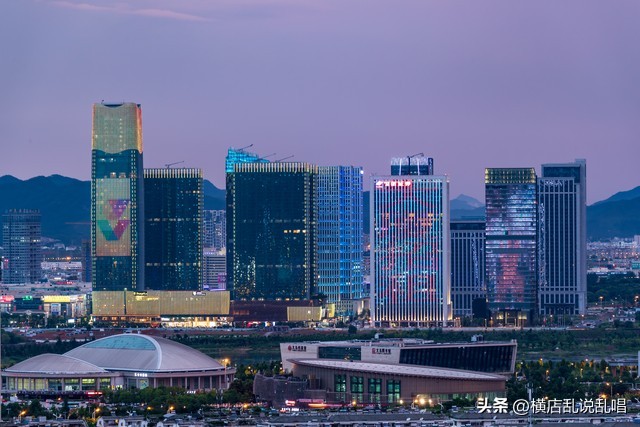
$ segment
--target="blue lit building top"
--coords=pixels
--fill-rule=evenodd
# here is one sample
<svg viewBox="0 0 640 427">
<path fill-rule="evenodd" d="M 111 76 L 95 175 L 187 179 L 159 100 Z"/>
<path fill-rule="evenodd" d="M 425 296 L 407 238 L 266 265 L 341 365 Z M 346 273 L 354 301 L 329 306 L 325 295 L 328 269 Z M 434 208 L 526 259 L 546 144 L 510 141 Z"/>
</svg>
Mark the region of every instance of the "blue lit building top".
<svg viewBox="0 0 640 427">
<path fill-rule="evenodd" d="M 248 152 L 243 149 L 239 149 L 229 148 L 225 163 L 225 169 L 226 173 L 230 173 L 234 172 L 234 167 L 236 164 L 249 163 L 269 163 L 268 159 L 262 158 L 258 155 L 254 153 Z"/>
</svg>

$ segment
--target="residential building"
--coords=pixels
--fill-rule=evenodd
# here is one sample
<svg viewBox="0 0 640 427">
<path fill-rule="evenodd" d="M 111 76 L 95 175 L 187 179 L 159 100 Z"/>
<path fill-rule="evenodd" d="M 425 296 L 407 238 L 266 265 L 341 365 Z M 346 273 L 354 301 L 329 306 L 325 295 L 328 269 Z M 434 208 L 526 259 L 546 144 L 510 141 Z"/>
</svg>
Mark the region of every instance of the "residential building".
<svg viewBox="0 0 640 427">
<path fill-rule="evenodd" d="M 225 210 L 205 210 L 204 212 L 203 243 L 205 248 L 209 248 L 215 251 L 223 251 L 226 247 L 226 214 Z"/>
<path fill-rule="evenodd" d="M 18 209 L 12 209 L 3 214 L 3 249 L 4 247 L 2 282 L 8 284 L 21 284 L 38 282 L 42 276 L 41 264 L 42 260 L 41 235 L 41 215 L 38 210 Z"/>
</svg>

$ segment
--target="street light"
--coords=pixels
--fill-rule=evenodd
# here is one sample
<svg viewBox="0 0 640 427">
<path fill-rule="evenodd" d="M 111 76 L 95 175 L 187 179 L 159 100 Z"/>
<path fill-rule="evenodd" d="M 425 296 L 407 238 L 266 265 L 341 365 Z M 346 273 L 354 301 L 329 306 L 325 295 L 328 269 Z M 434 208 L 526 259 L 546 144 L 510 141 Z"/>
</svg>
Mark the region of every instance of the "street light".
<svg viewBox="0 0 640 427">
<path fill-rule="evenodd" d="M 225 385 L 225 389 L 229 390 L 227 367 L 230 361 L 228 358 L 225 358 L 220 361 L 223 363 L 224 369 Z"/>
<path fill-rule="evenodd" d="M 94 421 L 96 420 L 96 416 L 100 411 L 100 407 L 95 407 L 93 413 L 93 417 L 92 417 Z"/>
<path fill-rule="evenodd" d="M 610 397 L 613 398 L 613 384 L 608 382 L 606 383 L 605 384 L 610 387 Z"/>
</svg>

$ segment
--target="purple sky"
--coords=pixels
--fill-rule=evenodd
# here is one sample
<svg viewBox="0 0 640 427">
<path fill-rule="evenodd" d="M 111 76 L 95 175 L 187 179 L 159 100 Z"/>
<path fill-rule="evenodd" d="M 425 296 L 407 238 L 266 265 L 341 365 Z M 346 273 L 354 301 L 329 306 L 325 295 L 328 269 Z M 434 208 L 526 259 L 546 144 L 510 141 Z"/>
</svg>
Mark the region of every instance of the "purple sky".
<svg viewBox="0 0 640 427">
<path fill-rule="evenodd" d="M 352 164 L 365 166 L 366 173 L 387 173 L 389 158 L 422 152 L 435 158 L 436 172 L 450 175 L 452 195 L 463 193 L 482 199 L 484 167 L 517 167 L 587 158 L 589 204 L 640 184 L 640 1 L 527 1 L 225 0 L 48 1 L 6 0 L 0 8 L 0 175 L 9 174 L 22 178 L 57 173 L 83 179 L 90 178 L 91 104 L 100 101 L 131 101 L 143 104 L 144 164 L 149 168 L 184 159 L 184 166 L 204 168 L 205 177 L 223 187 L 226 148 L 252 144 L 257 152 L 323 164 Z"/>
</svg>

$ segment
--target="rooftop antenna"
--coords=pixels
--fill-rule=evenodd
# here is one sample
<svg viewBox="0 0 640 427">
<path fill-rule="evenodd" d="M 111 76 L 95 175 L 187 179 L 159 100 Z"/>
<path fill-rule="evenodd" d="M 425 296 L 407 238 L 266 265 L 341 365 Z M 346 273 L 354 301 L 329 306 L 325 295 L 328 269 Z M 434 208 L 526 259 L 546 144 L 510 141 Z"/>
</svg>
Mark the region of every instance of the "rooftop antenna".
<svg viewBox="0 0 640 427">
<path fill-rule="evenodd" d="M 287 157 L 276 160 L 273 162 L 281 162 L 283 161 L 294 157 L 294 155 L 289 155 L 291 156 L 287 156 Z"/>
<path fill-rule="evenodd" d="M 169 168 L 170 170 L 171 166 L 178 164 L 184 163 L 184 161 L 179 161 L 177 162 L 176 162 L 165 164 L 165 166 L 168 170 Z"/>
</svg>

